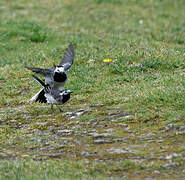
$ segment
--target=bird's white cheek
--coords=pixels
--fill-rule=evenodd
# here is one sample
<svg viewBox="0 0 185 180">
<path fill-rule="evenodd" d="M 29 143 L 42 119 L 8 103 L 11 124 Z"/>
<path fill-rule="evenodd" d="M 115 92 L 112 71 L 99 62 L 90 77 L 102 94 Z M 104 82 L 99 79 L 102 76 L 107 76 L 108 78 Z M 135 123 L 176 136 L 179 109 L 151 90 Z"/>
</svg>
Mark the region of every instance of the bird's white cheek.
<svg viewBox="0 0 185 180">
<path fill-rule="evenodd" d="M 63 96 L 64 94 L 64 92 L 60 93 L 60 96 Z"/>
<path fill-rule="evenodd" d="M 57 69 L 56 67 L 55 72 L 61 73 L 59 72 L 64 72 L 64 68 L 62 67 L 58 68 Z"/>
</svg>

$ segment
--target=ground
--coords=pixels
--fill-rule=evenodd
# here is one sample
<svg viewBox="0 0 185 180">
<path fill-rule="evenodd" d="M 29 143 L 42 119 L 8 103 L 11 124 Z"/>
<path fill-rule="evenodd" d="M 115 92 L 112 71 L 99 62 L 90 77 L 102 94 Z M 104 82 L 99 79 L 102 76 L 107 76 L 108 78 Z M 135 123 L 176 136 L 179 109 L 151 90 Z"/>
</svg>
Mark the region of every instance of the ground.
<svg viewBox="0 0 185 180">
<path fill-rule="evenodd" d="M 185 31 L 184 11 L 185 7 L 184 0 L 175 1 L 157 0 L 126 1 L 116 0 L 56 0 L 52 1 L 48 0 L 21 0 L 11 1 L 0 1 L 0 95 L 0 179 L 109 179 L 184 179 L 185 170 L 185 115 L 185 41 L 184 37 Z M 69 79 L 65 88 L 73 91 L 71 99 L 63 107 L 63 112 L 59 112 L 59 107 L 54 107 L 54 113 L 48 104 L 31 103 L 27 101 L 41 88 L 31 77 L 31 72 L 24 68 L 25 65 L 40 67 L 52 67 L 60 62 L 64 52 L 70 42 L 74 44 L 76 54 L 74 63 L 68 73 Z M 113 60 L 109 63 L 102 61 L 109 58 Z"/>
</svg>

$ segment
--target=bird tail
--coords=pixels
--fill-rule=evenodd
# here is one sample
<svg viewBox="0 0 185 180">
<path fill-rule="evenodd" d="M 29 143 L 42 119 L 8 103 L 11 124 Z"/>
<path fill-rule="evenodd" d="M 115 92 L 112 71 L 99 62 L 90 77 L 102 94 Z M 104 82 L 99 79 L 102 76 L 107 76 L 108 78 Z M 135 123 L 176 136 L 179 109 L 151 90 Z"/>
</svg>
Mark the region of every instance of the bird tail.
<svg viewBox="0 0 185 180">
<path fill-rule="evenodd" d="M 40 79 L 36 76 L 34 75 L 31 76 L 40 84 L 44 87 L 46 87 L 46 84 Z"/>
</svg>

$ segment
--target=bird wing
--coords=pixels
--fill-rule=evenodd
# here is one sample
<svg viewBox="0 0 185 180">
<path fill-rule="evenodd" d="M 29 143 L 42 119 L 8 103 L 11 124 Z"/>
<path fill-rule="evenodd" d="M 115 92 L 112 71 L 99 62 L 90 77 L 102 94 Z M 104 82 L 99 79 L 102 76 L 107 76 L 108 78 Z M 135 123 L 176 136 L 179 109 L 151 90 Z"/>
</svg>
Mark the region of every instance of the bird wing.
<svg viewBox="0 0 185 180">
<path fill-rule="evenodd" d="M 40 79 L 36 76 L 34 75 L 32 75 L 33 78 L 40 84 L 42 85 L 40 86 L 46 87 L 45 83 Z"/>
<path fill-rule="evenodd" d="M 28 102 L 33 102 L 38 100 L 36 99 L 40 99 L 38 98 L 40 95 L 41 94 L 44 92 L 44 88 L 43 88 L 37 92 Z"/>
<path fill-rule="evenodd" d="M 75 54 L 74 50 L 73 45 L 74 44 L 70 43 L 64 54 L 63 58 L 60 63 L 59 66 L 63 66 L 65 71 L 66 71 L 72 66 L 74 59 Z"/>
<path fill-rule="evenodd" d="M 32 71 L 36 73 L 42 74 L 44 76 L 49 75 L 53 73 L 53 69 L 49 68 L 37 68 L 33 67 L 25 66 L 27 69 Z"/>
<path fill-rule="evenodd" d="M 38 95 L 35 101 L 35 102 L 39 101 L 37 102 L 43 103 L 47 103 L 47 99 L 46 99 L 44 90 L 42 90 Z"/>
<path fill-rule="evenodd" d="M 45 88 L 43 88 L 30 99 L 29 102 L 33 102 L 33 101 L 37 102 L 37 101 L 41 103 L 47 103 L 47 98 L 45 97 L 45 93 L 48 92 L 50 92 L 50 86 L 45 84 L 43 81 L 36 76 L 34 75 L 31 76 L 35 79 L 33 80 L 35 80 L 44 87 Z"/>
<path fill-rule="evenodd" d="M 40 84 L 44 87 L 44 91 L 47 93 L 48 93 L 52 90 L 51 89 L 50 85 L 46 84 L 40 79 L 36 76 L 34 75 L 31 76 Z"/>
</svg>

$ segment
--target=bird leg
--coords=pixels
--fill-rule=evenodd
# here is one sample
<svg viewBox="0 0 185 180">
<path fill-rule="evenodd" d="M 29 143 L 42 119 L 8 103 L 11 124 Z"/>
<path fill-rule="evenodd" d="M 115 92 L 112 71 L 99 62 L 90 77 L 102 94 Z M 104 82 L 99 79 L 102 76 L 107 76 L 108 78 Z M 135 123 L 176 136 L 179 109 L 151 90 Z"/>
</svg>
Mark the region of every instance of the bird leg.
<svg viewBox="0 0 185 180">
<path fill-rule="evenodd" d="M 51 108 L 52 112 L 54 112 L 53 105 L 54 104 L 51 104 Z"/>
<path fill-rule="evenodd" d="M 60 112 L 64 112 L 63 111 L 62 107 L 59 108 Z"/>
</svg>

